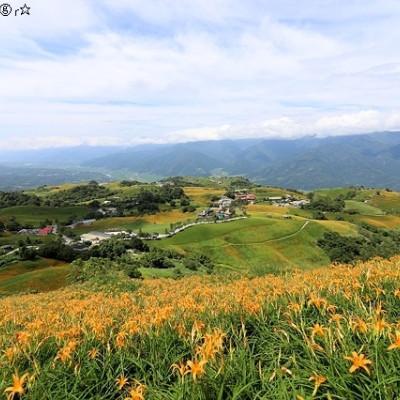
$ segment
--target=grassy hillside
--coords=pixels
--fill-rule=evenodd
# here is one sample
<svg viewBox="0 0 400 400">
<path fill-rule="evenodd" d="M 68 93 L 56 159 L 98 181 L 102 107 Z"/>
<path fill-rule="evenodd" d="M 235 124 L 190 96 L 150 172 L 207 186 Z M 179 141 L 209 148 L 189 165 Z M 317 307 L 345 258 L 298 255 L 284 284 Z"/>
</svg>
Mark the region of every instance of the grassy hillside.
<svg viewBox="0 0 400 400">
<path fill-rule="evenodd" d="M 366 203 L 353 200 L 346 200 L 345 202 L 346 204 L 345 211 L 355 211 L 361 214 L 368 215 L 382 215 L 383 211 L 379 208 Z"/>
<path fill-rule="evenodd" d="M 42 258 L 34 261 L 17 261 L 0 269 L 0 293 L 14 293 L 28 291 L 37 291 L 44 292 L 54 290 L 65 286 L 66 278 L 68 271 L 67 263 L 59 261 Z"/>
<path fill-rule="evenodd" d="M 64 287 L 66 283 L 66 277 L 69 270 L 68 266 L 64 266 L 50 267 L 36 271 L 28 272 L 5 279 L 0 279 L 0 293 L 7 293 L 7 294 L 24 292 L 29 291 L 34 291 L 45 292 L 55 290 Z"/>
<path fill-rule="evenodd" d="M 314 222 L 308 223 L 304 219 L 292 220 L 285 220 L 276 218 L 258 217 L 254 216 L 248 219 L 221 224 L 216 224 L 196 226 L 174 236 L 174 237 L 161 240 L 157 245 L 166 248 L 170 248 L 182 252 L 203 252 L 222 270 L 248 271 L 258 273 L 287 266 L 294 266 L 302 268 L 308 268 L 317 264 L 324 265 L 329 264 L 329 260 L 319 248 L 314 245 L 315 240 L 322 235 L 325 229 L 322 225 Z"/>
</svg>

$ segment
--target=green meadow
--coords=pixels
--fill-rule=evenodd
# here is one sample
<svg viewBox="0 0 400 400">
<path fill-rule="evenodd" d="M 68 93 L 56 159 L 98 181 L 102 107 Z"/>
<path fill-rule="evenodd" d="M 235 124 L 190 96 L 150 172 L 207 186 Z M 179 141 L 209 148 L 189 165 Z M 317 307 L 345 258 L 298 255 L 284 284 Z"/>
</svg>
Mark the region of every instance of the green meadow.
<svg viewBox="0 0 400 400">
<path fill-rule="evenodd" d="M 329 260 L 321 249 L 315 245 L 315 241 L 327 230 L 324 226 L 316 222 L 299 219 L 286 220 L 263 217 L 252 217 L 247 219 L 218 224 L 211 224 L 194 226 L 172 237 L 157 242 L 157 246 L 173 249 L 180 252 L 204 252 L 217 266 L 219 271 L 232 271 L 258 273 L 289 266 L 289 267 L 310 268 L 316 265 L 329 265 Z"/>
<path fill-rule="evenodd" d="M 365 215 L 381 215 L 384 213 L 383 212 L 380 208 L 373 206 L 368 203 L 361 202 L 353 200 L 346 200 L 345 202 L 346 204 L 345 211 L 350 211 L 352 210 Z"/>
</svg>

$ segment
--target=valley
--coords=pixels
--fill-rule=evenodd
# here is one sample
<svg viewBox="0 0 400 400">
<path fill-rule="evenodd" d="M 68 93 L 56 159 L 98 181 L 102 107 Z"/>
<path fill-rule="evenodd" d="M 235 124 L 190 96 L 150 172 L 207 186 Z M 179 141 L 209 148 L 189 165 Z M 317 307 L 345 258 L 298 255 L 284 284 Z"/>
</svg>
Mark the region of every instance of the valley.
<svg viewBox="0 0 400 400">
<path fill-rule="evenodd" d="M 302 192 L 254 184 L 245 178 L 191 178 L 175 177 L 152 183 L 127 180 L 109 183 L 69 184 L 58 186 L 47 186 L 23 192 L 15 198 L 4 191 L 0 216 L 3 230 L 0 234 L 0 247 L 3 254 L 0 258 L 0 294 L 51 290 L 65 286 L 70 262 L 80 257 L 89 258 L 93 248 L 101 244 L 96 235 L 128 247 L 123 251 L 143 277 L 177 277 L 211 272 L 198 263 L 191 267 L 189 259 L 204 257 L 212 266 L 212 274 L 240 273 L 249 276 L 283 273 L 289 269 L 310 269 L 327 266 L 334 260 L 318 243 L 327 232 L 334 232 L 344 237 L 370 239 L 371 232 L 363 228 L 393 231 L 400 227 L 400 193 L 385 189 L 343 188 L 316 190 L 312 192 Z M 142 250 L 129 250 L 128 241 L 138 239 L 147 246 L 151 254 L 159 252 L 168 262 L 159 268 L 154 260 L 143 266 L 138 260 L 148 257 Z M 49 247 L 57 241 L 67 249 L 58 259 L 51 259 L 51 254 L 62 254 L 61 250 L 42 250 L 46 256 L 40 256 L 40 247 Z M 365 259 L 369 253 L 364 242 L 360 258 Z M 315 207 L 327 207 L 327 211 L 309 208 L 311 198 Z M 40 234 L 40 229 L 47 226 L 52 233 Z M 387 250 L 383 245 L 375 252 L 385 255 Z M 337 210 L 336 200 L 341 208 Z M 243 200 L 247 196 L 253 200 Z"/>
</svg>

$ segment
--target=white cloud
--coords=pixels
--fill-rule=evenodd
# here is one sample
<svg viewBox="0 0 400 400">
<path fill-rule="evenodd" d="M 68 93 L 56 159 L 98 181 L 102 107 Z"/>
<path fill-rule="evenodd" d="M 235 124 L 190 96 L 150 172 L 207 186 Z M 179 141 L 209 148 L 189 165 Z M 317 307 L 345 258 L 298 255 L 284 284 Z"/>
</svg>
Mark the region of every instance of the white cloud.
<svg viewBox="0 0 400 400">
<path fill-rule="evenodd" d="M 67 1 L 36 0 L 31 4 L 31 16 L 1 19 L 0 34 L 8 39 L 0 43 L 0 67 L 2 83 L 0 93 L 0 146 L 6 146 L 10 136 L 13 142 L 9 146 L 34 146 L 33 137 L 42 138 L 35 143 L 39 146 L 86 142 L 128 143 L 191 140 L 226 137 L 265 136 L 294 137 L 305 134 L 334 135 L 400 128 L 398 108 L 398 83 L 400 76 L 400 58 L 398 24 L 400 3 L 388 0 L 357 2 L 307 0 L 271 2 L 228 0 L 171 1 L 117 0 L 75 0 L 73 6 Z"/>
<path fill-rule="evenodd" d="M 198 128 L 171 130 L 154 135 L 146 135 L 138 129 L 135 131 L 130 128 L 120 130 L 119 135 L 106 134 L 110 126 L 105 120 L 98 125 L 98 134 L 86 134 L 84 127 L 80 131 L 78 124 L 75 128 L 79 135 L 71 136 L 43 135 L 39 132 L 10 139 L 0 140 L 0 149 L 35 149 L 53 147 L 66 147 L 83 145 L 100 146 L 133 146 L 148 143 L 168 143 L 194 141 L 249 138 L 276 138 L 291 139 L 309 135 L 320 137 L 366 133 L 384 131 L 400 131 L 400 110 L 388 112 L 378 112 L 374 110 L 366 110 L 357 113 L 339 114 L 335 116 L 326 116 L 318 118 L 308 117 L 291 118 L 285 117 L 274 119 L 269 119 L 249 124 L 237 124 L 214 126 L 203 126 Z M 112 126 L 120 124 L 124 125 L 124 116 L 116 111 L 108 116 Z M 128 125 L 131 126 L 142 121 L 133 118 Z M 101 109 L 91 109 L 95 116 L 101 114 Z M 55 114 L 53 123 L 56 130 L 57 117 Z M 87 110 L 82 114 L 82 118 L 87 119 Z M 86 122 L 95 123 L 95 120 Z"/>
</svg>

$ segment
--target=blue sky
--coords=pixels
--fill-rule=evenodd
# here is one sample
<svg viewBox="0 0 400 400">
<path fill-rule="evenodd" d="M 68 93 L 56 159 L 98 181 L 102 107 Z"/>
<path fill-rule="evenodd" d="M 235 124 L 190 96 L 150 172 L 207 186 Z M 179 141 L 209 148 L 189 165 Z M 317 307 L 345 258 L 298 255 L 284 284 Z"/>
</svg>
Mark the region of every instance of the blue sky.
<svg viewBox="0 0 400 400">
<path fill-rule="evenodd" d="M 295 137 L 312 134 L 320 136 L 350 134 L 386 130 L 400 130 L 400 1 L 284 0 L 146 0 L 73 0 L 27 0 L 31 15 L 0 17 L 0 119 L 0 148 L 34 148 L 85 144 L 98 145 L 126 145 L 244 137 Z M 25 1 L 8 0 L 14 10 L 24 5 Z"/>
</svg>

